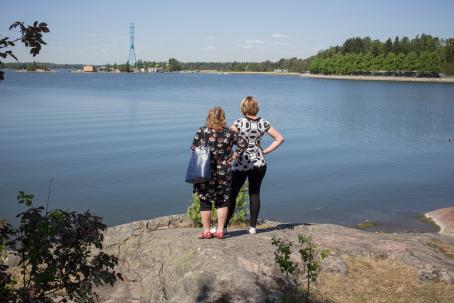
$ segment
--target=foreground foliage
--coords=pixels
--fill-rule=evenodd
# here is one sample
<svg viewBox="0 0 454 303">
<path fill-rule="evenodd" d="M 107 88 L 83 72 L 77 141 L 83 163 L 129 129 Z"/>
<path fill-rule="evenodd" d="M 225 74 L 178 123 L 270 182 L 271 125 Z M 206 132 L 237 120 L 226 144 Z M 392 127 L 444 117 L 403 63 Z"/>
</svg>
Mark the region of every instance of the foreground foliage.
<svg viewBox="0 0 454 303">
<path fill-rule="evenodd" d="M 25 47 L 30 48 L 30 53 L 34 57 L 38 55 L 43 45 L 47 44 L 43 39 L 43 33 L 48 33 L 49 29 L 46 23 L 42 22 L 35 21 L 32 25 L 25 25 L 24 22 L 17 21 L 9 27 L 9 30 L 19 28 L 20 32 L 20 37 L 13 39 L 8 38 L 10 37 L 2 37 L 0 34 L 0 66 L 2 63 L 2 59 L 7 59 L 7 57 L 11 57 L 17 61 L 17 57 L 16 57 L 11 49 L 12 47 L 16 46 L 16 42 L 20 41 Z M 4 72 L 0 70 L 0 81 L 4 79 Z"/>
<path fill-rule="evenodd" d="M 291 257 L 292 253 L 293 242 L 286 239 L 277 238 L 273 237 L 272 244 L 277 247 L 274 253 L 275 257 L 275 261 L 279 268 L 286 278 L 289 291 L 284 296 L 284 301 L 289 302 L 299 302 L 299 296 L 298 291 L 301 284 L 301 277 L 305 278 L 306 289 L 305 302 L 308 302 L 310 294 L 310 289 L 311 283 L 316 283 L 320 270 L 320 264 L 325 258 L 329 256 L 329 250 L 320 248 L 312 241 L 312 237 L 301 234 L 298 237 L 298 244 L 297 251 L 300 258 L 300 262 L 293 261 Z"/>
<path fill-rule="evenodd" d="M 98 298 L 92 287 L 107 284 L 113 285 L 118 279 L 122 279 L 121 274 L 112 270 L 119 261 L 116 257 L 102 252 L 103 231 L 108 227 L 101 222 L 101 217 L 95 216 L 88 211 L 84 213 L 69 212 L 58 209 L 49 211 L 43 207 L 34 207 L 32 203 L 33 196 L 21 191 L 17 198 L 18 202 L 27 206 L 27 210 L 17 215 L 20 220 L 19 226 L 15 229 L 9 224 L 5 224 L 0 228 L 1 242 L 10 253 L 15 254 L 19 260 L 20 275 L 17 282 L 12 279 L 11 275 L 7 272 L 8 267 L 0 264 L 0 302 L 49 302 L 53 299 L 60 297 L 60 301 L 65 302 L 69 299 L 78 302 L 93 302 Z"/>
</svg>

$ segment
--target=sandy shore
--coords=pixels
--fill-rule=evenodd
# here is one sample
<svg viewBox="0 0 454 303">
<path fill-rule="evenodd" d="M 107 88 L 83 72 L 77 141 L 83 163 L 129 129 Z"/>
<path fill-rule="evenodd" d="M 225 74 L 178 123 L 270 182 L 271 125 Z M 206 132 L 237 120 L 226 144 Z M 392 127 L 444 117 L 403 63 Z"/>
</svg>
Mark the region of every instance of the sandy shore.
<svg viewBox="0 0 454 303">
<path fill-rule="evenodd" d="M 387 76 L 364 76 L 342 75 L 328 75 L 312 74 L 306 73 L 304 74 L 300 74 L 301 77 L 310 78 L 322 79 L 341 80 L 351 80 L 374 81 L 385 81 L 408 82 L 417 82 L 438 83 L 454 83 L 454 77 L 430 78 L 403 77 Z"/>
<path fill-rule="evenodd" d="M 287 72 L 288 73 L 282 72 L 263 72 L 243 71 L 225 71 L 207 70 L 200 70 L 199 73 L 219 74 L 249 74 L 266 75 L 270 75 L 289 76 L 300 76 L 303 75 L 299 73 Z"/>
<path fill-rule="evenodd" d="M 405 77 L 387 76 L 366 76 L 344 75 L 326 75 L 318 74 L 287 72 L 274 72 L 232 71 L 201 70 L 200 73 L 221 74 L 248 74 L 265 75 L 288 76 L 298 76 L 306 78 L 322 79 L 339 80 L 351 80 L 374 81 L 383 81 L 406 82 L 412 82 L 435 83 L 454 83 L 454 77 L 428 78 Z"/>
</svg>

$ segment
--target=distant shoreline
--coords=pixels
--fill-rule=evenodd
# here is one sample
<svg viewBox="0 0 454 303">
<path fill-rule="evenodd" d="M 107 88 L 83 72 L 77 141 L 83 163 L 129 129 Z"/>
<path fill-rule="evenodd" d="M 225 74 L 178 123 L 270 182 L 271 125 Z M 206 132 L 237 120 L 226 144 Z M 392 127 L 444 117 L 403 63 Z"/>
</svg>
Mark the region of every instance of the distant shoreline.
<svg viewBox="0 0 454 303">
<path fill-rule="evenodd" d="M 247 74 L 266 75 L 289 76 L 297 76 L 305 78 L 323 79 L 334 80 L 350 80 L 373 81 L 383 81 L 406 82 L 436 83 L 454 83 L 454 77 L 444 77 L 436 78 L 420 77 L 422 78 L 414 77 L 408 77 L 386 76 L 377 76 L 355 75 L 331 75 L 313 74 L 307 73 L 285 72 L 264 72 L 242 71 L 222 71 L 202 70 L 198 73 L 215 74 Z"/>
<path fill-rule="evenodd" d="M 196 73 L 208 74 L 236 74 L 264 75 L 287 76 L 296 76 L 306 78 L 336 80 L 345 80 L 368 81 L 380 81 L 424 83 L 443 83 L 454 84 L 454 76 L 448 77 L 433 78 L 423 77 L 419 78 L 415 77 L 381 76 L 359 75 L 334 75 L 312 74 L 308 73 L 286 72 L 265 72 L 243 71 L 225 71 L 205 70 L 201 70 Z M 44 71 L 46 70 L 32 71 L 8 69 L 3 69 L 6 70 L 25 73 L 44 72 L 59 72 L 55 70 Z M 76 70 L 73 72 L 84 74 L 81 70 Z M 190 72 L 195 73 L 192 71 L 180 71 L 180 73 Z M 116 73 L 114 72 L 96 72 L 99 73 Z M 87 74 L 93 74 L 91 73 L 84 73 Z"/>
<path fill-rule="evenodd" d="M 306 73 L 304 74 L 300 74 L 301 77 L 308 78 L 320 79 L 339 80 L 348 80 L 371 81 L 383 81 L 406 82 L 414 82 L 435 83 L 454 83 L 454 77 L 429 78 L 407 77 L 385 76 L 373 76 L 339 75 L 330 75 L 312 74 Z"/>
</svg>

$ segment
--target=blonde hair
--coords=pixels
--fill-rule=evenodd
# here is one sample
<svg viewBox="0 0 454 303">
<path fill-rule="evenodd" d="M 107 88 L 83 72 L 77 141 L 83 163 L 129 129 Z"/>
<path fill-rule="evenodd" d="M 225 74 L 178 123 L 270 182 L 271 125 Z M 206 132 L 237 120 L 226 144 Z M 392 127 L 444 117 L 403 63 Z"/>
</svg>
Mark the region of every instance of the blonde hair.
<svg viewBox="0 0 454 303">
<path fill-rule="evenodd" d="M 227 123 L 226 120 L 224 110 L 220 107 L 214 107 L 208 111 L 208 114 L 206 120 L 206 126 L 211 129 L 217 130 L 221 130 L 225 128 Z"/>
<path fill-rule="evenodd" d="M 259 104 L 256 98 L 252 96 L 246 96 L 241 102 L 241 111 L 245 116 L 249 115 L 254 116 L 259 112 Z"/>
</svg>

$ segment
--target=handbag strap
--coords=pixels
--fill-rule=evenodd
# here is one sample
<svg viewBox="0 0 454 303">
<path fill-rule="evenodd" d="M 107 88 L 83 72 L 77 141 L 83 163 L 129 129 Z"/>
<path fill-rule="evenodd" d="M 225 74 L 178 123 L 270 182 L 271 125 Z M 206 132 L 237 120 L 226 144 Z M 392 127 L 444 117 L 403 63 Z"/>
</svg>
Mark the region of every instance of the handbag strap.
<svg viewBox="0 0 454 303">
<path fill-rule="evenodd" d="M 207 141 L 206 138 L 205 129 L 208 129 L 205 127 L 200 127 L 200 128 L 202 132 L 202 137 L 200 143 L 201 148 L 202 146 L 204 147 L 209 146 Z"/>
</svg>

